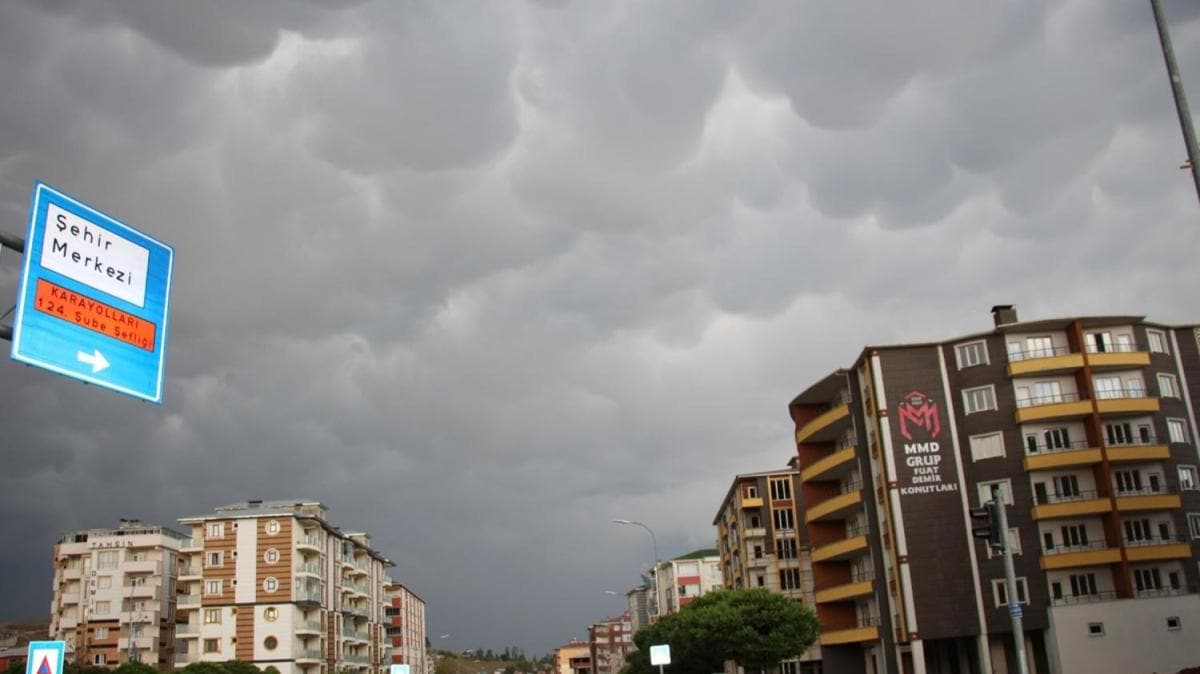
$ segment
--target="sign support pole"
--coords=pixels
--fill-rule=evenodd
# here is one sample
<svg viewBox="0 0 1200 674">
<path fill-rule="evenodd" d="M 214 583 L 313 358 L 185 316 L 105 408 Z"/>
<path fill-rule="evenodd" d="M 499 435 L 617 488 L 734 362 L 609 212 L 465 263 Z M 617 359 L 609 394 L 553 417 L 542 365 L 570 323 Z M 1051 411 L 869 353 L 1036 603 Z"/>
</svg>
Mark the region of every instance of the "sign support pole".
<svg viewBox="0 0 1200 674">
<path fill-rule="evenodd" d="M 1028 674 L 1028 669 L 1023 629 L 1022 609 L 1017 590 L 1015 571 L 1011 547 L 1008 540 L 1008 527 L 1006 507 L 1001 498 L 999 485 L 992 485 L 992 500 L 997 504 L 996 510 L 999 515 L 999 521 L 992 524 L 1000 528 L 1000 539 L 1003 543 L 1003 551 L 1006 580 L 1006 592 L 1012 626 L 1018 674 Z"/>
<path fill-rule="evenodd" d="M 0 252 L 5 248 L 12 249 L 24 254 L 25 246 L 25 239 L 5 233 L 0 232 Z M 12 342 L 13 330 L 11 326 L 6 326 L 0 325 L 0 339 Z"/>
</svg>

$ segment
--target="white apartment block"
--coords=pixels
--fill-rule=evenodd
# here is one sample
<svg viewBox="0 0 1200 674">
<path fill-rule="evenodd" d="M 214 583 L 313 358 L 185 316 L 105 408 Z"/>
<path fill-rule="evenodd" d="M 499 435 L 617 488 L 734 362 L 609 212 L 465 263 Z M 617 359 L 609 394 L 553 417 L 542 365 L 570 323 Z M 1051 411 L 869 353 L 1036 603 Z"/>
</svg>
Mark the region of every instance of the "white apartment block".
<svg viewBox="0 0 1200 674">
<path fill-rule="evenodd" d="M 129 661 L 143 662 L 152 666 L 169 667 L 174 661 L 175 628 L 174 597 L 176 586 L 177 555 L 186 536 L 165 527 L 143 525 L 140 521 L 123 520 L 118 528 L 80 530 L 66 533 L 54 547 L 54 573 L 49 632 L 49 638 L 66 642 L 66 661 L 78 664 L 114 666 Z"/>
<path fill-rule="evenodd" d="M 179 519 L 192 536 L 181 545 L 179 580 L 176 667 L 194 662 L 237 659 L 251 663 L 270 674 L 332 674 L 343 671 L 383 674 L 390 664 L 385 623 L 386 587 L 394 582 L 384 573 L 393 564 L 372 548 L 367 534 L 342 532 L 327 520 L 325 506 L 317 501 L 252 501 L 221 507 L 207 515 Z"/>
<path fill-rule="evenodd" d="M 659 562 L 654 570 L 655 580 L 654 585 L 657 596 L 657 613 L 653 620 L 678 611 L 696 598 L 712 590 L 722 589 L 724 584 L 720 557 L 716 550 L 700 550 L 675 559 Z"/>
</svg>

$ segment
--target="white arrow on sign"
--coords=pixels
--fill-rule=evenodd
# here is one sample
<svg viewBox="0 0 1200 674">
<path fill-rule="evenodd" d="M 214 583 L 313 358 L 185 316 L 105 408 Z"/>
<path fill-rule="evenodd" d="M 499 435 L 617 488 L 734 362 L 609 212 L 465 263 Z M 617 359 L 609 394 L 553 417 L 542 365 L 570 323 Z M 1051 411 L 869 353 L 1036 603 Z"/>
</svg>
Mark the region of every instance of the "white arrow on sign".
<svg viewBox="0 0 1200 674">
<path fill-rule="evenodd" d="M 92 372 L 97 373 L 109 367 L 109 362 L 98 349 L 94 349 L 93 355 L 81 351 L 77 352 L 77 358 L 79 361 L 92 366 Z"/>
</svg>

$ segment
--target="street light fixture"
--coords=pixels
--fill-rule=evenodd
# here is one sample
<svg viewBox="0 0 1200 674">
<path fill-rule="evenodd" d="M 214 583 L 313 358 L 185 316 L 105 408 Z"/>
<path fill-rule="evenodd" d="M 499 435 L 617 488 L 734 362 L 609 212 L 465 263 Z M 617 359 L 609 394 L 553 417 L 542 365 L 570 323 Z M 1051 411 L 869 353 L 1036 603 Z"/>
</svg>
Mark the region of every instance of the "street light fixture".
<svg viewBox="0 0 1200 674">
<path fill-rule="evenodd" d="M 624 519 L 613 519 L 612 522 L 623 525 L 631 525 L 640 527 L 646 530 L 651 537 L 654 550 L 654 555 L 655 559 L 653 571 L 653 597 L 652 614 L 657 615 L 658 601 L 658 569 L 660 562 L 656 537 L 652 529 L 645 524 L 639 521 Z"/>
</svg>

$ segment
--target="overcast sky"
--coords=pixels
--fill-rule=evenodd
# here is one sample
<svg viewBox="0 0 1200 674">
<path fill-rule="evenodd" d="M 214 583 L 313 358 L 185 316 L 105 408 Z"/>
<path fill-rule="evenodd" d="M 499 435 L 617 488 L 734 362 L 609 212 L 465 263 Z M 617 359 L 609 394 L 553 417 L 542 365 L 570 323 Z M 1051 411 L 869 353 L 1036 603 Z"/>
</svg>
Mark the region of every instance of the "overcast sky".
<svg viewBox="0 0 1200 674">
<path fill-rule="evenodd" d="M 121 516 L 165 524 L 246 498 L 323 500 L 336 526 L 369 531 L 399 578 L 428 602 L 428 631 L 437 647 L 549 650 L 623 607 L 624 595 L 653 557 L 649 536 L 612 518 L 640 519 L 654 528 L 663 557 L 713 545 L 712 519 L 734 474 L 783 467 L 794 451 L 786 403 L 814 380 L 851 363 L 863 345 L 942 338 L 990 329 L 992 304 L 1015 304 L 1024 319 L 1096 313 L 1133 314 L 1172 324 L 1200 322 L 1200 216 L 1148 2 L 872 2 L 368 1 L 346 0 L 0 0 L 0 230 L 24 236 L 33 181 L 41 179 L 176 247 L 164 405 L 152 405 L 6 360 L 0 363 L 0 619 L 47 615 L 53 540 L 68 529 L 113 526 Z M 1165 2 L 1184 82 L 1200 106 L 1200 3 Z M 0 254 L 0 313 L 15 302 L 20 255 Z"/>
</svg>

